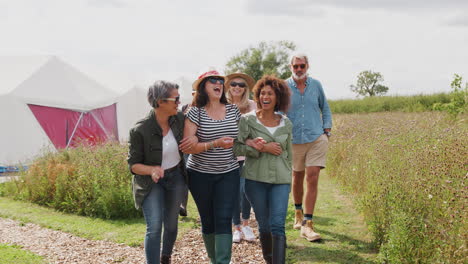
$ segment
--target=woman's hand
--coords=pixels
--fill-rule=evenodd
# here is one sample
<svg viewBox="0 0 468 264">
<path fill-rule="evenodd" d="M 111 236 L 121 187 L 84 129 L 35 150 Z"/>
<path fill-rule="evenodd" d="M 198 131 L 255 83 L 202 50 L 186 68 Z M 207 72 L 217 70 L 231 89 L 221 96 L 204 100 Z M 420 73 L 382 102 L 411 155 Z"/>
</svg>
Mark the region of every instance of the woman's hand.
<svg viewBox="0 0 468 264">
<path fill-rule="evenodd" d="M 152 180 L 156 183 L 162 178 L 164 177 L 164 169 L 163 169 L 159 166 L 154 166 L 152 167 L 151 176 Z"/>
<path fill-rule="evenodd" d="M 255 149 L 260 152 L 263 150 L 264 146 L 265 143 L 266 145 L 266 141 L 261 137 L 258 137 L 254 139 L 247 139 L 245 144 Z"/>
<path fill-rule="evenodd" d="M 279 143 L 275 142 L 272 142 L 264 144 L 264 148 L 263 148 L 262 152 L 266 152 L 277 156 L 281 154 L 282 153 L 282 149 Z"/>
<path fill-rule="evenodd" d="M 195 147 L 198 142 L 198 138 L 194 135 L 192 136 L 186 137 L 182 139 L 180 144 L 179 147 L 180 150 L 185 153 Z"/>
<path fill-rule="evenodd" d="M 218 139 L 215 140 L 214 145 L 216 147 L 220 147 L 225 149 L 233 147 L 234 141 L 234 139 L 226 136 L 227 137 L 222 137 Z"/>
</svg>

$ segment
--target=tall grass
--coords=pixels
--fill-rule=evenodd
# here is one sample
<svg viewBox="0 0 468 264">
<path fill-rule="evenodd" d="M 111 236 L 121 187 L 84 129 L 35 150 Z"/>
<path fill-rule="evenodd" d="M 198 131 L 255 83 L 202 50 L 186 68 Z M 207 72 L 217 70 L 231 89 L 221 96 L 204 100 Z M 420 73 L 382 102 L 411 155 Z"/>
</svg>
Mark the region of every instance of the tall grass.
<svg viewBox="0 0 468 264">
<path fill-rule="evenodd" d="M 467 247 L 468 191 L 466 184 L 468 176 L 468 126 L 464 118 L 457 121 L 450 120 L 443 113 L 433 112 L 431 113 L 387 113 L 335 115 L 335 131 L 330 148 L 327 171 L 333 177 L 337 178 L 348 191 L 353 194 L 359 207 L 363 212 L 376 241 L 380 247 L 380 257 L 383 263 L 467 263 L 468 251 Z"/>
<path fill-rule="evenodd" d="M 433 105 L 437 103 L 443 104 L 451 102 L 451 94 L 439 93 L 438 94 L 426 95 L 404 96 L 387 96 L 367 97 L 360 99 L 329 100 L 330 107 L 333 113 L 360 113 L 383 112 L 395 111 L 402 112 L 416 112 L 433 111 Z"/>
<path fill-rule="evenodd" d="M 57 209 L 64 212 L 74 213 L 81 215 L 105 218 L 124 218 L 140 216 L 140 214 L 134 207 L 131 189 L 131 178 L 126 161 L 127 146 L 109 142 L 94 146 L 81 146 L 73 149 L 63 150 L 57 153 L 47 153 L 35 160 L 27 172 L 23 173 L 21 179 L 7 184 L 4 189 L 4 194 L 22 200 L 26 200 Z"/>
</svg>

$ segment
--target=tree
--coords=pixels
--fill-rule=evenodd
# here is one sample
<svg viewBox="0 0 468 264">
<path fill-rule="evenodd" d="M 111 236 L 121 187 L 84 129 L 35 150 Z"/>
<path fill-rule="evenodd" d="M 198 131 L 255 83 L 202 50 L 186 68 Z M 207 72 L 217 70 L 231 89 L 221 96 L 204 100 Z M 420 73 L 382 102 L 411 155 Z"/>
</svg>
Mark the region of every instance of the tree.
<svg viewBox="0 0 468 264">
<path fill-rule="evenodd" d="M 463 80 L 462 75 L 454 74 L 454 78 L 451 84 L 452 92 L 450 93 L 451 101 L 448 103 L 435 103 L 432 108 L 435 110 L 448 112 L 454 119 L 460 114 L 467 112 L 468 108 L 468 82 L 466 83 L 464 88 L 463 85 Z"/>
<path fill-rule="evenodd" d="M 237 72 L 241 72 L 249 75 L 256 80 L 260 79 L 264 74 L 274 74 L 278 77 L 284 79 L 290 77 L 291 73 L 289 66 L 289 60 L 291 52 L 295 50 L 296 46 L 293 42 L 285 41 L 280 41 L 276 42 L 260 42 L 258 47 L 252 47 L 242 50 L 239 54 L 234 56 L 227 61 L 225 72 L 229 74 Z"/>
<path fill-rule="evenodd" d="M 382 74 L 378 72 L 373 72 L 371 70 L 367 71 L 362 71 L 358 76 L 357 85 L 350 85 L 351 90 L 359 95 L 366 96 L 371 96 L 382 95 L 388 92 L 389 88 L 383 85 L 379 84 L 379 82 L 383 82 L 384 79 Z"/>
</svg>

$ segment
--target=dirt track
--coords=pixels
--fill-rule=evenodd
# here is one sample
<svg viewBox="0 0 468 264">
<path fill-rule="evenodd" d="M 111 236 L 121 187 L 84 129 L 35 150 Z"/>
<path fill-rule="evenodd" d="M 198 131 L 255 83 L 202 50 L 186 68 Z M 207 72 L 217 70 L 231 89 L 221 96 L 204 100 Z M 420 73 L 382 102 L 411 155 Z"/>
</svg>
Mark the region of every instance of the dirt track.
<svg viewBox="0 0 468 264">
<path fill-rule="evenodd" d="M 145 263 L 144 251 L 142 247 L 136 248 L 107 241 L 98 241 L 81 238 L 70 234 L 41 227 L 37 225 L 29 223 L 25 224 L 9 219 L 0 218 L 0 243 L 14 244 L 22 246 L 24 249 L 45 257 L 48 262 L 60 264 L 71 263 L 81 264 L 98 263 L 123 263 L 127 264 L 134 263 Z M 177 264 L 194 263 L 208 263 L 208 261 L 201 236 L 200 230 L 191 230 L 182 237 L 178 237 L 174 250 L 172 263 Z M 263 263 L 260 246 L 258 241 L 251 243 L 243 241 L 239 244 L 233 243 L 233 250 L 232 263 Z"/>
</svg>

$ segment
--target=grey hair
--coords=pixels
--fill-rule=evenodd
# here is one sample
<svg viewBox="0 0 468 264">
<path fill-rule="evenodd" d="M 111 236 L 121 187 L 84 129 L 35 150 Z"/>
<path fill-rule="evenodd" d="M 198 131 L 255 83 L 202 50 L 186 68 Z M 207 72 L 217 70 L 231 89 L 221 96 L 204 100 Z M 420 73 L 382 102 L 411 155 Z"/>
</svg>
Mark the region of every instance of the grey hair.
<svg viewBox="0 0 468 264">
<path fill-rule="evenodd" d="M 306 64 L 310 64 L 308 63 L 308 59 L 307 55 L 306 55 L 303 53 L 296 53 L 298 54 L 294 54 L 291 58 L 290 64 L 292 65 L 295 58 L 300 59 L 304 59 L 306 63 Z"/>
<path fill-rule="evenodd" d="M 171 93 L 173 89 L 178 89 L 179 85 L 175 83 L 167 81 L 161 80 L 159 80 L 149 87 L 147 95 L 147 99 L 150 105 L 154 108 L 155 108 L 159 107 L 158 100 L 162 100 L 171 96 Z"/>
</svg>

